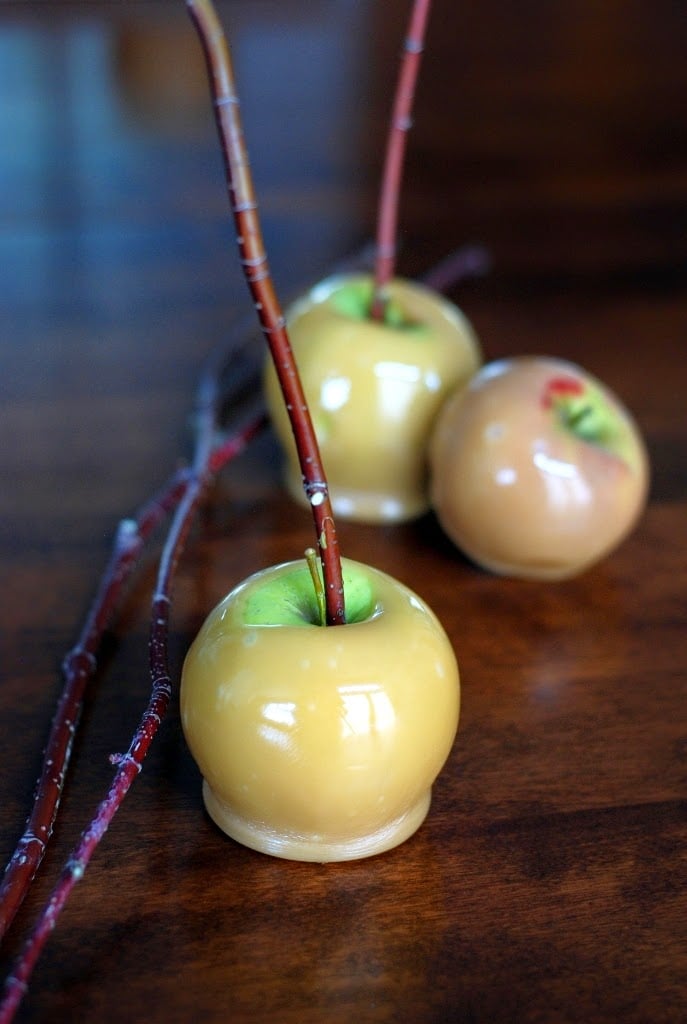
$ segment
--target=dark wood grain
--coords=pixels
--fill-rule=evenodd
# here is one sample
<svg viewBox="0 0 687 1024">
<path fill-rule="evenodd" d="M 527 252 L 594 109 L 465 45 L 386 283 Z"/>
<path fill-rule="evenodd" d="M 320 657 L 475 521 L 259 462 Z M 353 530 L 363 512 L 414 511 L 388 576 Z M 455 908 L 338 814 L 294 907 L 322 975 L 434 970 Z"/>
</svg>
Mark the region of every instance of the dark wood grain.
<svg viewBox="0 0 687 1024">
<path fill-rule="evenodd" d="M 437 0 L 419 92 L 402 207 L 402 273 L 417 274 L 464 241 L 484 243 L 494 260 L 489 275 L 452 292 L 476 325 L 488 356 L 545 351 L 581 362 L 622 394 L 646 434 L 653 465 L 651 504 L 637 531 L 613 556 L 581 578 L 557 585 L 505 581 L 477 571 L 450 548 L 431 516 L 394 529 L 340 524 L 341 550 L 399 576 L 434 605 L 455 644 L 463 680 L 463 713 L 456 747 L 436 786 L 430 818 L 410 843 L 371 861 L 327 867 L 281 862 L 249 852 L 222 836 L 202 813 L 199 777 L 181 736 L 177 695 L 147 762 L 45 950 L 18 1020 L 310 1022 L 681 1022 L 687 1018 L 687 556 L 687 358 L 687 15 L 669 0 L 457 3 Z M 120 517 L 136 508 L 190 449 L 188 417 L 200 364 L 250 308 L 236 260 L 221 167 L 197 44 L 181 3 L 7 3 L 0 7 L 0 440 L 1 687 L 0 858 L 8 857 L 23 826 L 59 686 L 59 662 L 74 640 Z M 235 0 L 220 7 L 233 44 L 268 251 L 278 287 L 288 297 L 371 234 L 385 123 L 407 9 L 405 2 Z M 172 657 L 177 672 L 193 633 L 217 598 L 255 569 L 298 555 L 310 541 L 311 523 L 280 491 L 277 445 L 265 434 L 217 482 L 194 532 L 174 593 Z M 108 754 L 125 749 L 148 694 L 146 643 L 154 551 L 135 579 L 89 696 L 53 846 L 0 954 L 4 974 L 69 850 L 109 783 Z"/>
</svg>

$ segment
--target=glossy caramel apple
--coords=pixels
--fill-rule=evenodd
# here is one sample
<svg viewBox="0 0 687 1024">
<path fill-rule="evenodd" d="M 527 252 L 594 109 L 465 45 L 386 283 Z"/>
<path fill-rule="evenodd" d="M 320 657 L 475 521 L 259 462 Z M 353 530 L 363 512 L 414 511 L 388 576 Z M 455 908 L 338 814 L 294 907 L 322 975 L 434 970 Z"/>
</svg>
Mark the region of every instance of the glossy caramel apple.
<svg viewBox="0 0 687 1024">
<path fill-rule="evenodd" d="M 482 361 L 479 346 L 470 324 L 458 308 L 430 290 L 410 281 L 396 279 L 390 284 L 386 320 L 382 323 L 369 318 L 373 279 L 365 275 L 342 275 L 325 280 L 292 306 L 286 315 L 289 334 L 327 474 L 334 511 L 341 517 L 372 522 L 391 522 L 414 518 L 428 509 L 427 476 L 427 443 L 437 413 L 447 395 L 468 381 Z M 300 469 L 289 421 L 271 360 L 264 371 L 268 411 L 286 454 L 285 476 L 288 490 L 297 501 L 305 503 Z"/>
<path fill-rule="evenodd" d="M 635 422 L 618 398 L 601 383 L 573 363 L 546 357 L 519 357 L 485 365 L 465 390 L 449 399 L 438 418 L 430 447 L 432 504 L 443 528 L 456 545 L 477 564 L 499 574 L 536 579 L 561 579 L 578 574 L 606 555 L 628 535 L 640 516 L 647 498 L 649 470 L 645 446 Z"/>
<path fill-rule="evenodd" d="M 182 723 L 186 739 L 204 777 L 203 794 L 208 813 L 226 834 L 251 848 L 280 857 L 309 861 L 347 860 L 377 854 L 402 842 L 418 828 L 428 812 L 432 784 L 450 752 L 457 728 L 459 708 L 459 672 L 450 643 L 434 614 L 412 591 L 380 571 L 344 559 L 347 625 L 319 626 L 311 579 L 303 561 L 283 564 L 256 574 L 240 585 L 212 611 L 185 658 L 181 691 Z"/>
</svg>

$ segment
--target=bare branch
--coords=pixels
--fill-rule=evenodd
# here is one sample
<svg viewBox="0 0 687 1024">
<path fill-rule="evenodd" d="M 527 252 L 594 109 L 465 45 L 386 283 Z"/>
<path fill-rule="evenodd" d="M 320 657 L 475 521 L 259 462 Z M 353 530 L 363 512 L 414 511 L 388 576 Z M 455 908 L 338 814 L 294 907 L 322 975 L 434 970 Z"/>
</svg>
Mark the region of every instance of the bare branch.
<svg viewBox="0 0 687 1024">
<path fill-rule="evenodd" d="M 425 32 L 432 0 L 414 0 L 403 52 L 388 137 L 377 218 L 377 247 L 374 289 L 370 313 L 372 318 L 380 321 L 384 319 L 387 301 L 386 289 L 393 276 L 396 258 L 398 211 L 407 136 L 412 123 L 412 108 L 423 49 Z"/>
</svg>

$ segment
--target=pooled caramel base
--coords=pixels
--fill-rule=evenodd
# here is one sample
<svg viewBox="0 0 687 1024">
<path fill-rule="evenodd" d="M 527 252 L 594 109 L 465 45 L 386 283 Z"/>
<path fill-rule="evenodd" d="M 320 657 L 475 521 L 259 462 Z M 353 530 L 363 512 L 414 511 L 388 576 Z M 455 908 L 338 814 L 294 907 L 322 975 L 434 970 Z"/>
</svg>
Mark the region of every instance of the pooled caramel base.
<svg viewBox="0 0 687 1024">
<path fill-rule="evenodd" d="M 284 859 L 321 863 L 359 859 L 382 853 L 399 845 L 415 833 L 427 816 L 431 800 L 431 789 L 426 791 L 412 808 L 398 818 L 372 833 L 334 840 L 317 835 L 290 834 L 272 829 L 264 822 L 251 820 L 239 815 L 215 796 L 208 783 L 204 779 L 202 792 L 206 810 L 217 826 L 231 838 L 245 846 L 259 852 Z"/>
<path fill-rule="evenodd" d="M 532 560 L 521 564 L 515 562 L 501 561 L 482 556 L 476 548 L 467 555 L 478 567 L 495 575 L 527 581 L 561 582 L 577 576 L 587 568 L 587 564 L 571 566 L 563 561 Z"/>
</svg>

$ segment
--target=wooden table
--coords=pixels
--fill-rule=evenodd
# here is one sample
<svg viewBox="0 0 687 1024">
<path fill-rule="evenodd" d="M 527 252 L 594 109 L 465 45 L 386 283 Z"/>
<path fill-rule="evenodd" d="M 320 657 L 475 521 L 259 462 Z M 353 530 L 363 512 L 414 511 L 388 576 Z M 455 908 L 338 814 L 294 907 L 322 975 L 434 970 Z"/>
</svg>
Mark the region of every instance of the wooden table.
<svg viewBox="0 0 687 1024">
<path fill-rule="evenodd" d="M 441 1022 L 679 1022 L 687 1019 L 687 647 L 686 643 L 687 379 L 687 20 L 677 4 L 529 0 L 522 4 L 436 2 L 412 135 L 402 213 L 402 274 L 417 275 L 459 244 L 482 243 L 493 257 L 490 273 L 450 291 L 475 324 L 488 357 L 541 351 L 577 360 L 610 384 L 633 410 L 648 440 L 654 473 L 649 508 L 634 535 L 605 562 L 578 579 L 556 585 L 501 580 L 478 571 L 451 548 L 431 516 L 397 528 L 339 524 L 343 551 L 400 577 L 436 608 L 456 648 L 464 685 L 459 736 L 421 832 L 395 851 L 367 861 L 325 866 L 286 862 L 249 852 L 220 834 L 202 812 L 199 776 L 181 737 L 177 690 L 147 762 L 44 948 L 19 1021 Z M 2 646 L 0 704 L 0 851 L 5 862 L 22 830 L 60 685 L 59 661 L 74 642 L 122 516 L 132 513 L 188 452 L 195 377 L 209 352 L 232 339 L 250 307 L 234 250 L 219 154 L 197 44 L 181 3 L 26 3 L 0 9 L 0 480 Z M 287 299 L 371 235 L 385 126 L 407 7 L 401 0 L 236 0 L 220 7 L 234 47 L 255 178 L 277 288 Z M 175 681 L 188 643 L 211 606 L 238 581 L 261 566 L 298 556 L 311 540 L 311 522 L 281 492 L 277 445 L 267 433 L 220 475 L 193 530 L 174 590 L 171 649 Z M 0 954 L 4 975 L 113 774 L 108 755 L 126 748 L 148 695 L 147 629 L 158 547 L 153 545 L 107 638 L 87 700 L 53 843 Z"/>
</svg>

